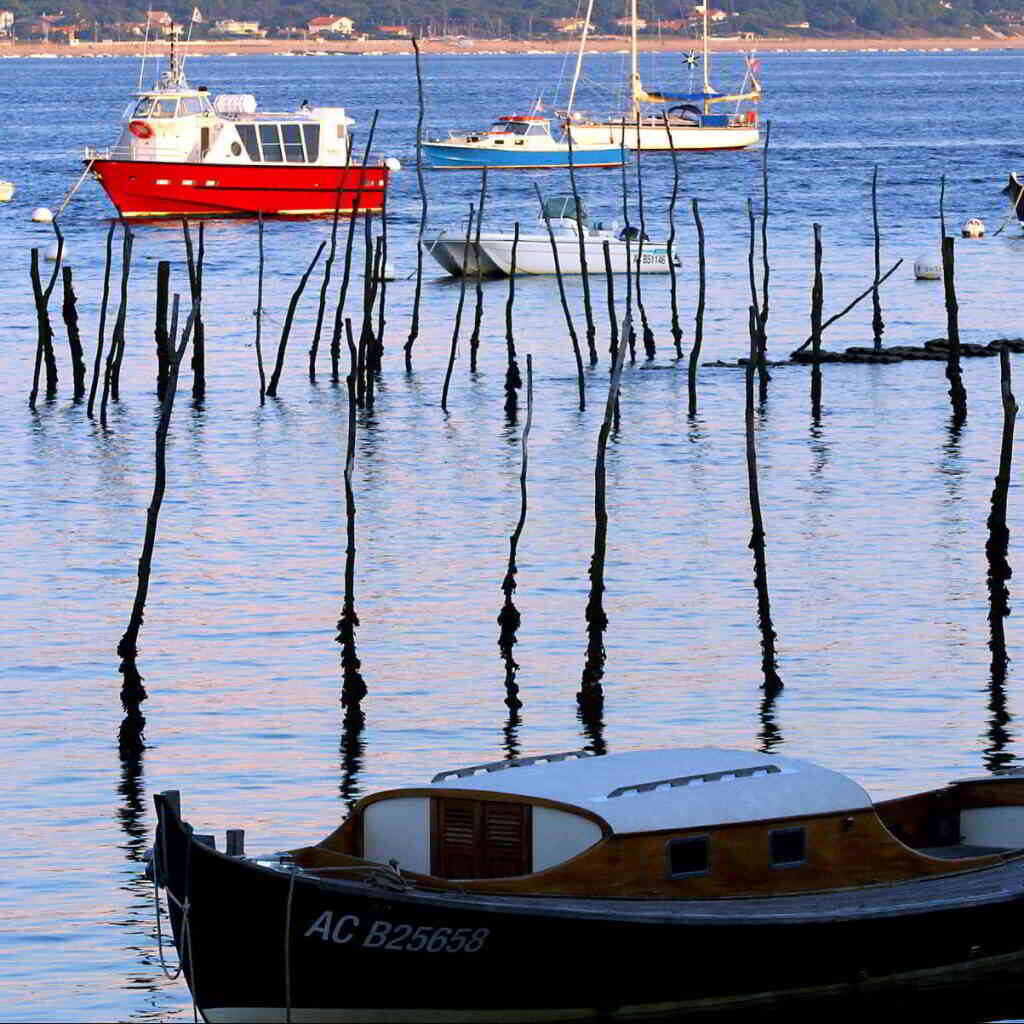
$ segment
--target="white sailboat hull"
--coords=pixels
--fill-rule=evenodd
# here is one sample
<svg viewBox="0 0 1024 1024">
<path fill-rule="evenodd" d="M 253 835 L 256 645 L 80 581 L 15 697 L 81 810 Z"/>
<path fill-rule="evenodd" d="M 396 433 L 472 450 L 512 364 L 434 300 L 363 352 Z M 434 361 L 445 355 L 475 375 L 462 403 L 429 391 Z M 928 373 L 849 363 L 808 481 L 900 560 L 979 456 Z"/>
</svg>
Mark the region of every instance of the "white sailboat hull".
<svg viewBox="0 0 1024 1024">
<path fill-rule="evenodd" d="M 725 150 L 746 148 L 759 143 L 759 129 L 756 123 L 744 123 L 722 126 L 710 126 L 670 121 L 667 129 L 662 122 L 641 122 L 639 127 L 633 122 L 619 120 L 600 123 L 571 123 L 566 127 L 576 145 L 623 145 L 629 150 L 664 151 Z"/>
</svg>

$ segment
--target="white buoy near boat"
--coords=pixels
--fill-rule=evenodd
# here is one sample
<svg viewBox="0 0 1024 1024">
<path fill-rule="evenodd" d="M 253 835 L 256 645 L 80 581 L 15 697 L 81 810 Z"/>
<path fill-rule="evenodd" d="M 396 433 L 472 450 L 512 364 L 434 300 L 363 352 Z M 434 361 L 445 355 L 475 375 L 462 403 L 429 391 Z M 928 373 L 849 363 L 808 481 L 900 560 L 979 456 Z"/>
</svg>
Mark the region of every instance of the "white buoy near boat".
<svg viewBox="0 0 1024 1024">
<path fill-rule="evenodd" d="M 32 221 L 42 223 L 51 223 L 53 220 L 53 213 L 49 208 L 43 207 L 37 207 L 32 211 L 31 218 Z"/>
<path fill-rule="evenodd" d="M 9 202 L 13 197 L 15 189 L 13 182 L 4 180 L 0 180 L 0 202 Z"/>
<path fill-rule="evenodd" d="M 395 172 L 401 170 L 402 166 L 400 161 L 394 157 L 389 157 L 384 160 L 384 164 L 390 171 Z"/>
<path fill-rule="evenodd" d="M 943 271 L 941 259 L 937 259 L 931 256 L 920 256 L 915 260 L 914 267 L 914 271 L 915 277 L 919 280 L 941 280 Z"/>
<path fill-rule="evenodd" d="M 977 218 L 971 218 L 966 221 L 962 228 L 962 237 L 967 238 L 980 238 L 984 236 L 985 232 L 985 226 L 983 221 Z"/>
</svg>

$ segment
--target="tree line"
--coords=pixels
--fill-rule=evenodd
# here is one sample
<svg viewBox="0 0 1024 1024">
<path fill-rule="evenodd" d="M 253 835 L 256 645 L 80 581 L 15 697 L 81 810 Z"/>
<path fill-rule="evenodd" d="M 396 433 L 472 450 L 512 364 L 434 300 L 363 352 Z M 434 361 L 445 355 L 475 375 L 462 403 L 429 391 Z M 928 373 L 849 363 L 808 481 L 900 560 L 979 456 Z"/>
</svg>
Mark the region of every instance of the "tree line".
<svg viewBox="0 0 1024 1024">
<path fill-rule="evenodd" d="M 377 25 L 403 25 L 422 37 L 457 34 L 491 38 L 532 38 L 565 35 L 557 31 L 555 21 L 579 14 L 563 0 L 506 0 L 499 5 L 490 0 L 384 0 L 373 3 L 365 0 L 197 0 L 203 21 L 193 26 L 193 37 L 200 38 L 215 34 L 214 22 L 223 19 L 256 20 L 273 34 L 304 27 L 315 17 L 327 15 L 346 16 L 354 20 L 356 31 L 373 31 Z M 741 32 L 760 34 L 861 35 L 957 35 L 980 31 L 986 25 L 998 31 L 1019 31 L 1024 17 L 1024 0 L 722 0 L 716 0 L 712 8 L 726 15 L 714 24 L 714 34 L 729 35 Z M 99 28 L 146 21 L 146 8 L 116 0 L 70 0 L 61 10 L 64 22 Z M 641 17 L 647 21 L 646 33 L 659 32 L 659 22 L 671 22 L 670 34 L 678 34 L 680 23 L 694 24 L 694 3 L 680 0 L 641 0 Z M 15 35 L 27 35 L 28 26 L 44 13 L 55 14 L 53 0 L 0 0 L 0 8 L 15 13 Z M 621 34 L 625 30 L 614 22 L 625 14 L 623 0 L 618 0 L 595 14 L 595 32 Z M 194 6 L 163 6 L 156 0 L 153 4 L 183 23 L 189 19 Z"/>
</svg>

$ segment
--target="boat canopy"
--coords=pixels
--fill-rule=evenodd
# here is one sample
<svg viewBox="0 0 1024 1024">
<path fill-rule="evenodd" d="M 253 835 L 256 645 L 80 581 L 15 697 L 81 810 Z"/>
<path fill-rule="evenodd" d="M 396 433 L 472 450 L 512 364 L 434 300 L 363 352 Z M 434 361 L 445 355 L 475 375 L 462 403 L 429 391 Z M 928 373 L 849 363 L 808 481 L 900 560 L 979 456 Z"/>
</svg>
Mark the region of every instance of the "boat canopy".
<svg viewBox="0 0 1024 1024">
<path fill-rule="evenodd" d="M 582 201 L 578 201 L 571 195 L 550 198 L 544 201 L 542 209 L 542 217 L 550 220 L 565 219 L 576 220 L 578 207 L 579 219 L 583 225 L 588 223 L 586 213 Z"/>
<path fill-rule="evenodd" d="M 505 762 L 442 773 L 432 781 L 430 788 L 502 793 L 572 805 L 600 816 L 615 833 L 638 833 L 670 828 L 699 828 L 744 822 L 818 815 L 870 809 L 873 801 L 860 785 L 841 774 L 804 761 L 781 756 L 715 748 L 696 748 L 629 752 L 598 757 L 579 752 Z"/>
</svg>

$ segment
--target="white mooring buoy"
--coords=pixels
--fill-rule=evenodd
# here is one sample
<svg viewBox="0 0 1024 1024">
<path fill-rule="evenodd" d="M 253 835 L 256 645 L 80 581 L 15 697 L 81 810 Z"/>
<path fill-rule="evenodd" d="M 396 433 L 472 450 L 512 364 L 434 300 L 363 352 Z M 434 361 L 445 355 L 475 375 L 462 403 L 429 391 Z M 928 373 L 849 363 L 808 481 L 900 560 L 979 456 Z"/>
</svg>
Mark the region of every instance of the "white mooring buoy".
<svg viewBox="0 0 1024 1024">
<path fill-rule="evenodd" d="M 943 272 L 941 259 L 937 259 L 932 256 L 927 256 L 923 255 L 918 257 L 915 261 L 914 266 L 914 271 L 915 277 L 919 280 L 941 280 Z"/>
<path fill-rule="evenodd" d="M 38 207 L 32 210 L 31 221 L 42 223 L 50 223 L 54 220 L 52 211 L 48 208 L 44 207 Z"/>
<path fill-rule="evenodd" d="M 396 157 L 389 157 L 384 160 L 385 165 L 390 171 L 395 172 L 401 170 L 401 163 Z"/>
<path fill-rule="evenodd" d="M 4 180 L 0 180 L 0 202 L 8 202 L 12 200 L 16 188 L 12 182 Z"/>
<path fill-rule="evenodd" d="M 46 249 L 43 257 L 50 262 L 56 262 L 58 258 L 58 245 L 55 243 Z M 60 254 L 60 258 L 62 262 L 67 262 L 69 251 L 65 241 Z"/>
<path fill-rule="evenodd" d="M 982 220 L 975 218 L 971 218 L 966 221 L 962 228 L 962 237 L 967 238 L 980 238 L 984 236 L 985 232 L 985 226 Z"/>
</svg>

